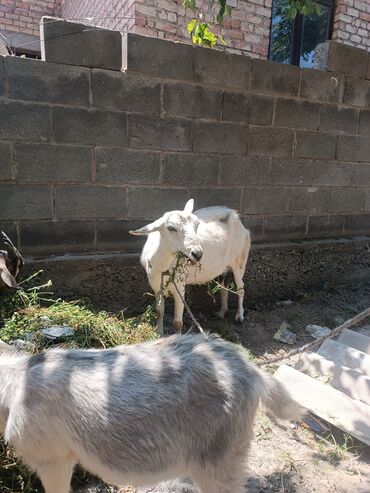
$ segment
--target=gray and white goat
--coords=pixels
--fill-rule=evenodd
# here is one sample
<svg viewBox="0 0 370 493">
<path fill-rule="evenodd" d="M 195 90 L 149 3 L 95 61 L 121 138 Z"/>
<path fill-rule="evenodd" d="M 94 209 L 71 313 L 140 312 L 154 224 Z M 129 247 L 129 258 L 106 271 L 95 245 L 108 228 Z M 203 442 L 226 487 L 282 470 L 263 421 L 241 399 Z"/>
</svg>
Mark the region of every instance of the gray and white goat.
<svg viewBox="0 0 370 493">
<path fill-rule="evenodd" d="M 174 298 L 174 326 L 177 332 L 182 332 L 184 304 L 181 298 L 185 296 L 185 286 L 189 284 L 204 284 L 230 271 L 233 273 L 235 282 L 238 292 L 238 308 L 235 321 L 242 322 L 244 318 L 244 287 L 243 278 L 251 244 L 249 231 L 242 224 L 236 211 L 222 206 L 203 208 L 193 213 L 194 200 L 192 199 L 187 202 L 183 211 L 171 211 L 166 213 L 159 219 L 135 231 L 130 231 L 131 234 L 148 236 L 141 255 L 141 262 L 147 274 L 149 282 L 157 298 L 158 324 L 158 332 L 163 335 L 164 295 L 161 288 L 164 273 L 171 274 L 176 264 L 176 254 L 180 252 L 186 256 L 192 262 L 187 265 L 186 275 L 176 277 L 176 285 L 179 292 L 169 282 L 166 289 Z M 218 315 L 223 318 L 228 308 L 228 290 L 222 286 L 220 291 L 221 297 L 221 307 Z"/>
<path fill-rule="evenodd" d="M 24 462 L 37 472 L 47 493 L 68 493 L 73 467 L 77 462 L 92 473 L 114 484 L 150 485 L 163 480 L 179 477 L 191 477 L 202 493 L 241 493 L 246 474 L 245 465 L 251 440 L 254 417 L 260 401 L 275 416 L 282 419 L 297 419 L 301 411 L 278 380 L 248 363 L 239 348 L 218 338 L 201 335 L 174 336 L 156 341 L 104 350 L 53 350 L 32 356 L 4 350 L 0 355 L 0 432 Z"/>
</svg>

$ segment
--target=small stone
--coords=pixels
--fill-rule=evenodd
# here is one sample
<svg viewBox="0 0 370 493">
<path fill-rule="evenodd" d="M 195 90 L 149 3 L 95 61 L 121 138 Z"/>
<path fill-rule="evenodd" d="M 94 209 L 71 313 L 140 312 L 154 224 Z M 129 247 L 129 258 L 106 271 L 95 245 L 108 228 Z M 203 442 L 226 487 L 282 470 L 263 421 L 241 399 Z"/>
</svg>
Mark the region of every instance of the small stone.
<svg viewBox="0 0 370 493">
<path fill-rule="evenodd" d="M 293 301 L 289 299 L 288 300 L 284 300 L 276 302 L 275 304 L 278 306 L 289 306 L 293 304 Z"/>
<path fill-rule="evenodd" d="M 48 328 L 47 328 L 40 331 L 44 336 L 45 337 L 52 340 L 67 337 L 74 335 L 74 329 L 70 327 L 66 326 L 53 326 Z"/>
<path fill-rule="evenodd" d="M 297 337 L 295 333 L 289 330 L 290 325 L 286 322 L 283 322 L 277 332 L 274 334 L 273 339 L 274 339 L 287 344 L 293 344 L 297 341 L 296 340 Z"/>
<path fill-rule="evenodd" d="M 321 325 L 309 324 L 311 325 L 307 325 L 305 329 L 313 338 L 318 339 L 319 339 L 328 335 L 331 333 L 331 329 L 330 329 L 326 327 L 319 326 Z"/>
<path fill-rule="evenodd" d="M 34 344 L 31 342 L 25 341 L 20 339 L 16 339 L 9 342 L 10 345 L 14 346 L 17 350 L 34 351 L 36 348 L 35 344 Z"/>
</svg>

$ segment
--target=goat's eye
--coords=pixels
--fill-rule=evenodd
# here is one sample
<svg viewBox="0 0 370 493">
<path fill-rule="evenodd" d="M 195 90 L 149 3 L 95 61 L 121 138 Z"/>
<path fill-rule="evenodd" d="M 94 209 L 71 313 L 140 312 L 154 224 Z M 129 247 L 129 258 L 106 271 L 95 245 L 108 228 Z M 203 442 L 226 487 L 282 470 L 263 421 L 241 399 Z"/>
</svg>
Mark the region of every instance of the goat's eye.
<svg viewBox="0 0 370 493">
<path fill-rule="evenodd" d="M 175 232 L 177 231 L 175 227 L 171 226 L 167 226 L 167 230 L 171 232 Z"/>
</svg>

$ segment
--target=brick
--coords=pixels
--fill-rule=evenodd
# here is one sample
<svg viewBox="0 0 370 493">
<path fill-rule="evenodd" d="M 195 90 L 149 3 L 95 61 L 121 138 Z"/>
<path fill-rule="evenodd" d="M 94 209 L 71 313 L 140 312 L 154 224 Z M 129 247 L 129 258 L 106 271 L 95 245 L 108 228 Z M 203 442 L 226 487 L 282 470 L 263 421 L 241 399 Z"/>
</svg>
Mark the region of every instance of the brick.
<svg viewBox="0 0 370 493">
<path fill-rule="evenodd" d="M 188 80 L 192 80 L 193 76 L 192 69 L 192 63 L 193 49 L 191 46 L 139 35 L 138 34 L 128 33 L 123 42 L 123 65 L 129 73 L 139 73 L 171 79 Z"/>
<path fill-rule="evenodd" d="M 370 108 L 370 81 L 366 80 L 356 79 L 348 77 L 347 76 L 346 81 L 345 90 L 343 99 L 343 103 L 364 108 Z"/>
<path fill-rule="evenodd" d="M 86 251 L 90 252 L 94 249 L 95 235 L 95 221 L 80 221 L 46 221 L 38 222 L 34 221 L 31 223 L 27 221 L 20 224 L 20 245 L 23 252 L 33 254 L 53 254 L 74 253 Z"/>
<path fill-rule="evenodd" d="M 242 122 L 263 125 L 269 125 L 272 123 L 273 107 L 273 98 L 256 94 L 249 93 L 244 95 L 239 93 L 225 92 L 223 100 L 223 120 L 226 121 Z"/>
<path fill-rule="evenodd" d="M 97 147 L 95 152 L 96 168 L 96 181 L 102 183 L 127 183 L 150 184 L 159 183 L 160 169 L 160 154 L 155 152 L 150 152 L 119 148 L 113 148 Z"/>
<path fill-rule="evenodd" d="M 318 128 L 320 112 L 320 105 L 317 103 L 293 99 L 286 99 L 278 98 L 276 101 L 274 125 L 278 126 L 294 128 L 311 129 L 313 130 Z"/>
<path fill-rule="evenodd" d="M 308 186 L 312 185 L 314 173 L 314 163 L 312 160 L 300 159 L 286 159 L 272 158 L 271 175 L 272 184 L 277 185 L 303 185 Z"/>
<path fill-rule="evenodd" d="M 135 219 L 140 218 L 150 220 L 156 219 L 161 216 L 167 211 L 176 210 L 182 210 L 188 198 L 187 192 L 185 188 L 151 188 L 129 187 L 128 190 L 128 216 Z"/>
<path fill-rule="evenodd" d="M 142 220 L 105 220 L 103 221 L 97 221 L 96 225 L 97 237 L 97 250 L 113 251 L 116 250 L 127 252 L 136 252 L 141 251 L 147 237 L 132 235 L 128 231 L 138 229 L 144 225 Z"/>
<path fill-rule="evenodd" d="M 239 154 L 246 154 L 247 128 L 243 126 L 226 123 L 216 123 L 194 122 L 193 131 L 193 150 L 197 152 L 201 152 Z"/>
<path fill-rule="evenodd" d="M 1 56 L 0 57 L 0 96 L 5 95 L 6 93 L 6 85 L 5 66 L 5 57 Z"/>
<path fill-rule="evenodd" d="M 78 182 L 91 180 L 92 170 L 92 151 L 89 147 L 56 145 L 42 144 L 16 144 L 15 149 L 16 179 L 24 181 Z"/>
<path fill-rule="evenodd" d="M 9 97 L 16 99 L 21 99 L 33 101 L 41 101 L 62 104 L 89 106 L 90 102 L 90 72 L 87 68 L 49 63 L 27 58 L 13 57 L 6 57 L 6 67 L 8 83 L 8 91 Z"/>
<path fill-rule="evenodd" d="M 329 198 L 329 189 L 315 187 L 311 187 L 307 188 L 299 187 L 301 188 L 293 188 L 290 190 L 289 207 L 289 211 L 296 213 L 296 212 L 319 213 L 327 212 L 328 208 Z"/>
<path fill-rule="evenodd" d="M 13 163 L 12 150 L 10 144 L 4 143 L 0 143 L 0 181 L 11 180 L 12 178 L 12 161 Z"/>
<path fill-rule="evenodd" d="M 344 188 L 334 188 L 330 190 L 329 212 L 339 213 L 348 212 L 354 212 L 356 213 L 363 212 L 364 208 L 364 191 L 360 188 L 356 188 L 346 187 Z"/>
<path fill-rule="evenodd" d="M 364 78 L 366 77 L 367 65 L 367 51 L 330 40 L 327 63 L 326 66 L 327 70 L 334 72 L 339 72 L 352 75 L 357 77 Z"/>
<path fill-rule="evenodd" d="M 264 60 L 254 59 L 253 61 L 252 90 L 274 94 L 283 94 L 293 96 L 298 96 L 300 73 L 300 69 L 291 65 L 287 65 Z"/>
<path fill-rule="evenodd" d="M 320 186 L 327 186 L 331 187 L 342 186 L 350 186 L 352 179 L 353 168 L 352 164 L 335 161 L 317 160 L 315 163 L 313 185 Z"/>
<path fill-rule="evenodd" d="M 307 236 L 310 238 L 324 238 L 337 237 L 343 234 L 344 216 L 326 215 L 322 216 L 316 215 L 318 216 L 312 216 L 308 218 L 308 231 Z"/>
<path fill-rule="evenodd" d="M 125 74 L 118 72 L 97 69 L 92 71 L 92 81 L 93 105 L 98 108 L 135 112 L 155 114 L 160 114 L 160 98 L 161 88 L 158 80 Z"/>
<path fill-rule="evenodd" d="M 219 120 L 221 116 L 222 96 L 222 92 L 218 90 L 207 87 L 189 84 L 175 83 L 164 84 L 163 95 L 163 109 L 165 114 L 175 116 L 192 117 L 206 119 Z"/>
<path fill-rule="evenodd" d="M 363 110 L 360 112 L 359 123 L 359 134 L 361 135 L 370 137 L 370 110 Z"/>
<path fill-rule="evenodd" d="M 269 240 L 278 239 L 300 239 L 304 237 L 306 232 L 307 217 L 305 216 L 284 215 L 286 216 L 266 216 L 264 223 L 264 233 L 265 239 Z"/>
<path fill-rule="evenodd" d="M 363 163 L 365 164 L 359 163 L 353 164 L 352 169 L 351 185 L 361 187 L 365 187 L 369 185 L 370 183 L 370 162 L 366 163 Z"/>
<path fill-rule="evenodd" d="M 292 156 L 293 146 L 293 140 L 294 136 L 293 131 L 284 129 L 274 128 L 270 128 L 255 126 L 257 127 L 251 127 L 248 133 L 248 145 L 247 154 L 250 155 L 275 156 L 288 157 Z"/>
<path fill-rule="evenodd" d="M 58 219 L 88 219 L 111 218 L 116 219 L 123 218 L 125 211 L 125 190 L 122 188 L 73 185 L 56 186 L 55 195 L 55 214 Z"/>
<path fill-rule="evenodd" d="M 253 157 L 253 158 L 230 156 L 219 156 L 220 170 L 220 181 L 221 185 L 234 186 L 243 186 L 256 185 L 271 184 L 271 179 L 268 159 L 261 157 Z"/>
<path fill-rule="evenodd" d="M 0 101 L 0 121 L 2 122 L 0 126 L 0 138 L 15 140 L 48 141 L 50 132 L 49 125 L 49 110 L 46 106 L 31 104 L 16 102 L 4 101 Z"/>
<path fill-rule="evenodd" d="M 364 234 L 368 235 L 370 231 L 370 214 L 353 214 L 349 215 L 342 216 L 344 217 L 344 232 L 351 235 L 354 234 Z"/>
<path fill-rule="evenodd" d="M 249 214 L 275 213 L 276 214 L 286 213 L 288 206 L 289 191 L 287 188 L 279 187 L 256 187 L 254 188 L 246 188 L 243 190 L 242 203 L 242 215 Z"/>
<path fill-rule="evenodd" d="M 184 151 L 191 150 L 191 121 L 173 119 L 167 118 L 167 119 L 156 117 L 136 115 L 129 115 L 129 147 L 150 149 L 169 150 Z"/>
<path fill-rule="evenodd" d="M 338 137 L 337 154 L 337 159 L 345 161 L 351 161 L 368 162 L 370 154 L 370 142 L 367 137 L 359 136 L 353 136 L 341 135 Z"/>
<path fill-rule="evenodd" d="M 341 106 L 332 104 L 323 104 L 322 106 L 320 118 L 320 124 L 319 129 L 325 131 L 337 133 L 357 134 L 357 127 L 359 119 L 359 111 L 351 108 L 345 108 Z"/>
<path fill-rule="evenodd" d="M 194 80 L 197 82 L 219 86 L 223 88 L 231 88 L 238 89 L 242 91 L 248 91 L 250 87 L 251 59 L 243 55 L 228 54 L 228 53 L 215 50 L 211 50 L 201 47 L 193 49 L 194 55 Z"/>
<path fill-rule="evenodd" d="M 126 116 L 124 113 L 99 110 L 89 110 L 76 108 L 60 107 L 55 107 L 52 111 L 53 129 L 56 142 L 104 145 L 121 146 L 126 146 L 127 142 L 126 134 L 127 130 Z"/>
<path fill-rule="evenodd" d="M 334 159 L 336 146 L 336 136 L 326 133 L 298 131 L 296 137 L 296 143 L 294 152 L 296 157 L 323 159 Z"/>
<path fill-rule="evenodd" d="M 121 70 L 122 66 L 122 35 L 118 32 L 105 29 L 86 27 L 86 25 L 62 20 L 56 22 L 54 17 L 42 17 L 40 27 L 41 50 L 42 60 L 61 64 L 76 65 L 114 70 Z"/>
<path fill-rule="evenodd" d="M 163 174 L 162 179 L 164 184 L 189 186 L 194 185 L 205 186 L 207 185 L 211 186 L 217 184 L 218 177 L 219 161 L 218 157 L 214 155 L 210 155 L 186 153 L 169 153 L 164 156 Z"/>
<path fill-rule="evenodd" d="M 0 184 L 0 191 L 1 202 L 0 213 L 0 220 L 12 220 L 25 219 L 29 220 L 38 219 L 49 219 L 52 215 L 52 206 L 51 187 L 44 185 L 40 185 Z"/>
<path fill-rule="evenodd" d="M 300 94 L 303 98 L 320 101 L 337 102 L 341 102 L 342 100 L 344 89 L 344 75 L 336 74 L 310 69 L 303 69 L 302 74 Z"/>
<path fill-rule="evenodd" d="M 215 206 L 225 206 L 238 211 L 240 208 L 241 189 L 219 188 L 208 188 L 204 189 L 200 188 L 190 188 L 189 193 L 192 198 L 194 198 L 195 204 L 195 209 L 199 209 L 204 207 Z"/>
</svg>

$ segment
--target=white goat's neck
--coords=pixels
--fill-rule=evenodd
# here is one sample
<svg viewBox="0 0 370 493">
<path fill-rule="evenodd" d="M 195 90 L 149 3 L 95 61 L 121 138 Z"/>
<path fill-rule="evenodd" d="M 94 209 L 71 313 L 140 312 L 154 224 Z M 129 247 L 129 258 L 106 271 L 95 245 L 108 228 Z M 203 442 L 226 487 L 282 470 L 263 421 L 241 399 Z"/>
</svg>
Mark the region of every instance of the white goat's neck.
<svg viewBox="0 0 370 493">
<path fill-rule="evenodd" d="M 158 273 L 166 272 L 170 267 L 173 263 L 175 259 L 175 255 L 169 251 L 167 246 L 160 235 L 157 243 L 156 248 L 153 249 L 149 258 L 148 259 L 150 266 L 149 266 L 152 271 Z"/>
</svg>

